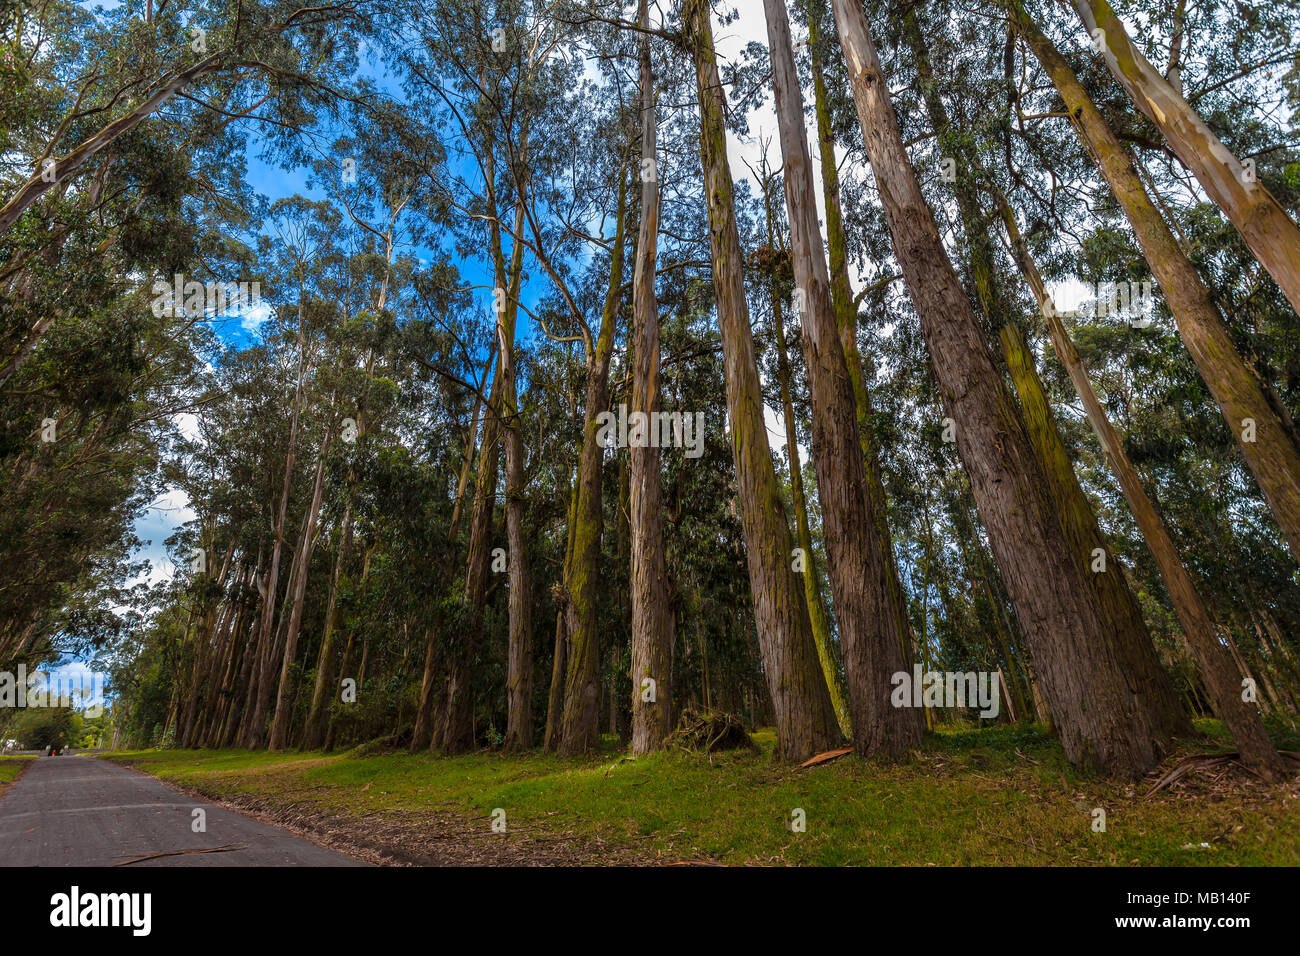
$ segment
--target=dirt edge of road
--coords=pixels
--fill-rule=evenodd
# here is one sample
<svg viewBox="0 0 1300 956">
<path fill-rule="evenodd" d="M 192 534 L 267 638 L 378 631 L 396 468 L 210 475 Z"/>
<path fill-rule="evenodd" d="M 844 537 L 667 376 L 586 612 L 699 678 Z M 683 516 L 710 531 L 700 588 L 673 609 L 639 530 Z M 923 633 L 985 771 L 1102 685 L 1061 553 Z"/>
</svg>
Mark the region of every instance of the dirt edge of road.
<svg viewBox="0 0 1300 956">
<path fill-rule="evenodd" d="M 563 834 L 521 836 L 517 831 L 507 836 L 472 829 L 455 816 L 427 811 L 394 811 L 349 818 L 276 797 L 228 792 L 176 783 L 127 763 L 101 757 L 106 762 L 142 774 L 183 795 L 204 800 L 263 823 L 284 829 L 323 847 L 377 866 L 608 866 L 665 863 L 629 848 Z"/>
<path fill-rule="evenodd" d="M 235 801 L 226 794 L 180 784 L 155 775 L 132 765 L 97 756 L 93 759 L 102 759 L 104 763 L 127 770 L 148 778 L 179 794 L 204 801 L 264 824 L 283 829 L 316 845 L 374 865 L 401 865 L 378 850 L 356 842 L 340 840 L 326 822 L 331 818 L 321 813 L 316 826 L 304 826 L 305 820 L 285 812 L 286 808 L 277 813 L 271 801 Z"/>
</svg>

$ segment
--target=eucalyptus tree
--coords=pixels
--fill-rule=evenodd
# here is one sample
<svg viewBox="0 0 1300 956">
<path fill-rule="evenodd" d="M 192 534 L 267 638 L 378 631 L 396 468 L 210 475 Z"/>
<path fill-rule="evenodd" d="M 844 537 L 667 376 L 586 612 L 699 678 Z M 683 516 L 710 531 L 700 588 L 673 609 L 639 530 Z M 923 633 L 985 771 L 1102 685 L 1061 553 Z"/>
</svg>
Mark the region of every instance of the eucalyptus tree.
<svg viewBox="0 0 1300 956">
<path fill-rule="evenodd" d="M 953 189 L 957 204 L 970 299 L 991 333 L 996 329 L 1001 355 L 1011 377 L 1031 445 L 1044 474 L 1065 535 L 1079 565 L 1094 572 L 1099 548 L 1108 562 L 1107 571 L 1084 575 L 1104 616 L 1114 624 L 1115 652 L 1149 699 L 1153 713 L 1160 714 L 1168 733 L 1184 735 L 1192 731 L 1169 678 L 1156 655 L 1145 621 L 1122 564 L 1104 538 L 1092 506 L 1080 486 L 1019 329 L 1025 323 L 1020 304 L 1006 282 L 1007 269 L 998 260 L 992 221 L 980 205 L 979 193 L 999 191 L 988 164 L 980 155 L 979 130 L 956 130 L 944 101 L 970 103 L 963 112 L 968 116 L 980 113 L 981 78 L 968 72 L 957 75 L 962 88 L 938 81 L 929 43 L 923 35 L 919 11 L 910 8 L 902 17 L 902 30 L 914 58 L 918 85 L 941 153 L 955 164 Z M 985 106 L 984 116 L 997 116 Z"/>
<path fill-rule="evenodd" d="M 536 49 L 528 29 L 541 29 L 524 3 L 507 2 L 494 9 L 450 0 L 409 10 L 414 40 L 396 56 L 411 90 L 427 98 L 433 114 L 450 120 L 465 169 L 450 165 L 429 171 L 439 177 L 444 200 L 467 232 L 486 232 L 488 265 L 497 327 L 498 370 L 486 402 L 470 533 L 465 599 L 472 616 L 468 633 L 452 641 L 447 656 L 449 680 L 434 713 L 435 632 L 430 631 L 421 701 L 412 748 L 434 745 L 450 752 L 472 746 L 472 660 L 480 642 L 491 554 L 489 539 L 497 478 L 500 428 L 505 427 L 511 630 L 511 657 L 515 666 L 509 736 L 514 747 L 531 745 L 531 591 L 523 527 L 524 455 L 520 432 L 514 355 L 517 317 L 523 281 L 525 205 L 531 169 L 530 130 L 544 97 L 535 87 L 552 51 Z M 506 224 L 507 204 L 513 205 L 513 228 Z"/>
<path fill-rule="evenodd" d="M 767 438 L 759 380 L 742 281 L 743 262 L 733 197 L 734 187 L 726 155 L 724 105 L 714 50 L 710 4 L 702 0 L 690 0 L 681 10 L 685 39 L 695 61 L 700 122 L 700 151 L 708 202 L 713 281 L 724 356 L 725 381 L 739 504 L 745 532 L 747 562 L 758 639 L 777 724 L 778 752 L 784 760 L 801 760 L 832 746 L 840 736 L 830 696 L 818 663 L 801 581 L 793 569 L 795 559 Z"/>
<path fill-rule="evenodd" d="M 630 530 L 632 725 L 632 753 L 644 753 L 658 748 L 670 730 L 673 717 L 672 669 L 675 622 L 668 595 L 662 508 L 661 455 L 658 446 L 648 443 L 631 448 Z M 632 325 L 628 339 L 633 353 L 633 378 L 629 414 L 647 414 L 653 421 L 660 410 L 660 355 L 659 308 L 655 293 L 655 272 L 659 222 L 656 86 L 649 34 L 642 33 L 638 39 L 638 106 L 641 115 L 639 220 L 633 282 Z M 650 27 L 648 0 L 639 0 L 637 20 L 642 30 Z M 643 685 L 647 678 L 654 682 L 655 693 L 646 694 Z"/>
<path fill-rule="evenodd" d="M 893 238 L 894 248 L 916 307 L 946 410 L 953 420 L 957 447 L 1023 630 L 1067 757 L 1075 762 L 1121 776 L 1138 776 L 1157 762 L 1169 746 L 1170 736 L 1164 716 L 1133 688 L 1107 649 L 1114 643 L 1113 623 L 1105 619 L 1091 594 L 1087 573 L 1071 553 L 1020 415 L 993 362 L 975 315 L 938 235 L 933 214 L 921 192 L 889 100 L 888 88 L 862 10 L 849 0 L 834 0 L 833 7 L 866 146 Z M 1044 573 L 1055 583 L 1051 590 L 1040 587 Z"/>
<path fill-rule="evenodd" d="M 1300 227 L 1248 165 L 1231 152 L 1182 95 L 1180 53 L 1186 21 L 1180 21 L 1166 72 L 1161 74 L 1131 40 L 1125 25 L 1107 0 L 1074 0 L 1073 5 L 1095 48 L 1136 106 L 1153 122 L 1178 157 L 1241 234 L 1248 246 L 1282 289 L 1294 309 L 1300 314 Z M 1298 562 L 1300 553 L 1295 531 L 1288 530 Z"/>
<path fill-rule="evenodd" d="M 1050 77 L 1070 113 L 1072 125 L 1088 147 L 1129 220 L 1179 328 L 1181 336 L 1215 398 L 1286 539 L 1294 558 L 1300 563 L 1300 438 L 1285 413 L 1275 407 L 1255 374 L 1237 352 L 1217 306 L 1139 176 L 1130 157 L 1058 49 L 1019 3 L 1007 6 L 1016 29 Z M 1291 227 L 1292 238 L 1277 233 L 1263 245 L 1277 254 L 1287 246 L 1300 247 L 1300 233 L 1262 183 L 1241 178 L 1240 165 L 1201 123 L 1197 150 L 1190 153 L 1170 139 L 1180 158 L 1216 151 L 1217 160 L 1229 173 L 1215 175 L 1269 214 L 1252 217 L 1252 229 L 1277 230 L 1267 219 L 1279 216 Z M 1121 25 L 1103 2 L 1105 50 L 1118 49 L 1126 62 L 1145 77 L 1151 66 L 1129 43 Z M 1184 101 L 1159 77 L 1165 95 Z M 1300 288 L 1290 290 L 1280 281 L 1295 307 Z M 1244 221 L 1224 207 L 1240 230 Z M 1207 191 L 1223 205 L 1219 192 L 1207 186 Z M 1115 53 L 1107 53 L 1107 63 L 1118 63 Z M 1243 231 L 1249 242 L 1255 232 Z"/>
<path fill-rule="evenodd" d="M 765 0 L 774 92 L 784 167 L 783 173 L 797 303 L 802 321 L 804 354 L 813 411 L 813 447 L 837 620 L 846 673 L 855 747 L 860 755 L 897 757 L 919 743 L 921 730 L 914 713 L 891 704 L 892 676 L 904 670 L 906 608 L 896 604 L 901 594 L 888 583 L 897 574 L 888 538 L 882 540 L 875 508 L 880 503 L 870 491 L 859 432 L 858 406 L 832 302 L 829 276 L 817 216 L 803 105 L 784 0 Z"/>
</svg>

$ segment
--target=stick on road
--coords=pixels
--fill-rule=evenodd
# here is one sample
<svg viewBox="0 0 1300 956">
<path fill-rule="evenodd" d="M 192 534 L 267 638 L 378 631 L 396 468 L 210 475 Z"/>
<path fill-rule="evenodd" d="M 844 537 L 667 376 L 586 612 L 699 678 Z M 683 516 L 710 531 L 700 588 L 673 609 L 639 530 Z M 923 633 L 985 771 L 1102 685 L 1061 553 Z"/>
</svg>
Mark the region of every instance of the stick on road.
<svg viewBox="0 0 1300 956">
<path fill-rule="evenodd" d="M 196 867 L 201 866 L 361 866 L 365 864 L 276 827 L 264 824 L 216 805 L 169 789 L 157 780 L 88 756 L 36 757 L 23 776 L 0 797 L 0 866 L 113 866 L 133 861 L 132 866 Z M 205 810 L 205 832 L 193 832 L 194 809 Z"/>
</svg>

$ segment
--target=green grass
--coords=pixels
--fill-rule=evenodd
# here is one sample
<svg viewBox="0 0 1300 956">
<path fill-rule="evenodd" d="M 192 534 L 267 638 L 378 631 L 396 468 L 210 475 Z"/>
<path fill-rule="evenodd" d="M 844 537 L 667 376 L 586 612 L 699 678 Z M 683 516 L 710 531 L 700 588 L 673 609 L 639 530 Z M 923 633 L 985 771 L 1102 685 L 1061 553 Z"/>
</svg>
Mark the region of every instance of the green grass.
<svg viewBox="0 0 1300 956">
<path fill-rule="evenodd" d="M 0 756 L 0 795 L 4 792 L 8 784 L 17 778 L 27 765 L 26 761 L 34 759 L 32 755 L 15 756 Z"/>
<path fill-rule="evenodd" d="M 1217 789 L 1201 776 L 1184 788 L 1141 799 L 1149 785 L 1126 785 L 1078 774 L 1066 763 L 1057 743 L 1038 729 L 1004 728 L 936 734 L 908 763 L 886 767 L 851 757 L 802 771 L 772 763 L 773 733 L 756 734 L 762 752 L 703 756 L 669 752 L 631 760 L 609 740 L 600 754 L 578 759 L 484 753 L 451 758 L 401 754 L 354 758 L 340 755 L 251 753 L 246 751 L 144 751 L 113 754 L 110 758 L 211 795 L 252 797 L 276 806 L 304 806 L 343 817 L 361 818 L 432 812 L 488 833 L 492 810 L 504 808 L 511 831 L 622 846 L 651 859 L 765 864 L 968 865 L 994 864 L 1295 865 L 1300 862 L 1300 815 L 1294 811 L 1295 784 L 1270 789 L 1238 780 Z M 790 832 L 793 809 L 805 810 L 806 832 Z M 1106 832 L 1093 832 L 1093 808 L 1106 809 Z M 1197 745 L 1195 752 L 1220 749 L 1218 739 Z M 1222 730 L 1208 723 L 1201 727 L 1220 739 Z"/>
</svg>

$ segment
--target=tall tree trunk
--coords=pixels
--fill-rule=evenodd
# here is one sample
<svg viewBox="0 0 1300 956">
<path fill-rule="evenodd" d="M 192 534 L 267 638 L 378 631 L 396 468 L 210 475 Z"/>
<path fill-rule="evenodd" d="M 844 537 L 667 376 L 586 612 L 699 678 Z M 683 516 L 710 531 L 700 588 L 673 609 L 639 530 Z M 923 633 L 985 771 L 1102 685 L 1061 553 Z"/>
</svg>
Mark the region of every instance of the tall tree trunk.
<svg viewBox="0 0 1300 956">
<path fill-rule="evenodd" d="M 1257 376 L 1237 353 L 1213 299 L 1144 188 L 1130 158 L 1055 45 L 1041 31 L 1016 0 L 1005 0 L 1018 30 L 1061 94 L 1074 126 L 1121 205 L 1173 315 L 1186 346 L 1215 399 L 1282 532 L 1294 559 L 1300 563 L 1300 444 L 1265 395 Z M 1109 50 L 1119 50 L 1124 70 L 1137 69 L 1144 78 L 1151 66 L 1133 50 L 1113 13 L 1103 20 Z M 1206 130 L 1202 146 L 1223 168 L 1214 175 L 1226 185 L 1237 181 L 1230 165 L 1236 162 Z M 1271 226 L 1259 233 L 1276 255 L 1286 253 L 1300 263 L 1300 236 L 1291 224 L 1292 238 L 1273 234 Z M 1175 110 L 1161 129 L 1170 137 L 1173 123 L 1197 136 L 1189 120 Z M 1249 192 L 1252 202 L 1277 205 L 1259 184 Z M 1150 102 L 1173 111 L 1177 103 L 1164 96 Z M 1258 217 L 1249 228 L 1263 228 L 1265 217 Z M 1114 53 L 1107 53 L 1107 62 L 1116 62 Z M 1289 223 L 1280 207 L 1276 213 Z"/>
<path fill-rule="evenodd" d="M 298 559 L 282 664 L 269 746 L 271 750 L 285 750 L 289 745 L 289 726 L 293 700 L 291 672 L 296 656 L 296 651 L 304 606 L 309 567 L 315 543 L 315 534 L 323 493 L 326 460 L 331 442 L 331 434 L 327 430 L 319 453 L 311 503 L 306 517 L 303 541 Z"/>
<path fill-rule="evenodd" d="M 486 404 L 480 391 L 486 386 L 488 377 L 498 365 L 497 349 L 494 343 L 483 366 L 479 394 L 476 398 L 466 441 L 448 533 L 445 555 L 441 568 L 439 590 L 444 592 L 450 583 L 455 563 L 469 477 L 473 469 L 480 418 L 485 422 L 490 410 L 490 397 Z M 426 638 L 422 683 L 410 749 L 414 753 L 428 749 L 432 742 L 434 730 L 434 705 L 438 687 L 439 640 L 443 623 L 442 613 L 436 608 Z M 498 387 L 494 381 L 493 392 Z"/>
<path fill-rule="evenodd" d="M 564 584 L 573 555 L 579 485 L 578 478 L 581 472 L 581 452 L 568 493 L 567 524 L 568 530 L 562 582 L 551 590 L 558 605 L 556 617 L 553 661 L 549 690 L 546 726 L 544 736 L 544 750 L 548 753 L 554 753 L 559 747 L 564 703 L 564 682 L 567 671 L 568 649 L 567 611 L 568 597 Z"/>
<path fill-rule="evenodd" d="M 250 675 L 250 707 L 246 707 L 243 745 L 250 749 L 259 749 L 265 740 L 267 712 L 269 708 L 273 637 L 272 628 L 277 602 L 278 580 L 295 456 L 299 416 L 303 393 L 307 346 L 303 329 L 303 291 L 300 287 L 298 313 L 299 361 L 295 394 L 291 409 L 291 421 L 280 503 L 275 526 L 270 565 L 263 596 L 263 602 L 256 640 L 259 656 Z"/>
<path fill-rule="evenodd" d="M 1107 545 L 1090 502 L 1079 485 L 1032 358 L 1017 327 L 1008 323 L 1001 330 L 1003 353 L 1024 414 L 1030 440 L 1041 463 L 1066 536 L 1075 551 L 1079 563 L 1091 572 L 1086 579 L 1092 585 L 1098 606 L 1105 617 L 1114 623 L 1117 633 L 1115 653 L 1134 693 L 1144 693 L 1172 736 L 1186 736 L 1194 731 L 1170 678 L 1157 655 L 1140 608 L 1126 578 L 1125 569 Z M 1099 572 L 1093 566 L 1099 550 L 1105 562 Z"/>
<path fill-rule="evenodd" d="M 880 468 L 878 450 L 872 438 L 874 413 L 868 388 L 866 370 L 857 342 L 858 305 L 853 295 L 848 266 L 847 241 L 840 198 L 838 167 L 835 156 L 835 137 L 831 126 L 830 107 L 819 49 L 821 8 L 818 0 L 808 4 L 809 42 L 824 205 L 831 298 L 855 399 L 859 433 L 879 545 L 892 607 L 898 616 L 895 626 L 903 641 L 902 649 L 906 667 L 910 669 L 913 656 L 911 625 L 906 597 L 901 584 L 888 521 L 888 506 Z"/>
<path fill-rule="evenodd" d="M 697 93 L 701 116 L 701 155 L 707 193 L 713 282 L 724 357 L 724 379 L 755 624 L 765 676 L 775 712 L 779 759 L 800 761 L 834 745 L 840 738 L 833 708 L 818 662 L 801 583 L 792 569 L 792 546 L 766 433 L 761 390 L 743 283 L 743 256 L 734 209 L 734 187 L 727 161 L 723 95 L 713 46 L 710 4 L 702 0 L 687 0 L 682 13 L 696 67 Z"/>
<path fill-rule="evenodd" d="M 1180 94 L 1137 50 L 1107 0 L 1072 0 L 1084 27 L 1099 45 L 1104 62 L 1138 108 L 1157 126 L 1174 152 L 1237 229 L 1252 252 L 1273 277 L 1293 307 L 1300 314 L 1300 229 L 1266 187 L 1227 149 Z"/>
<path fill-rule="evenodd" d="M 899 628 L 906 615 L 888 584 L 893 564 L 892 548 L 879 540 L 875 503 L 869 491 L 860 435 L 857 406 L 831 300 L 829 279 L 818 221 L 802 101 L 784 0 L 764 0 L 778 125 L 784 163 L 783 179 L 813 423 L 813 451 L 836 618 L 845 666 L 855 748 L 861 756 L 878 755 L 895 758 L 919 744 L 921 736 L 917 713 L 892 705 L 893 675 L 906 672 L 903 648 L 907 646 L 907 631 Z"/>
<path fill-rule="evenodd" d="M 434 722 L 432 745 L 443 752 L 456 753 L 472 749 L 474 743 L 473 728 L 472 671 L 481 636 L 487 601 L 487 587 L 490 564 L 491 531 L 498 473 L 500 412 L 502 405 L 502 377 L 499 372 L 494 378 L 486 410 L 471 519 L 465 590 L 464 626 L 459 633 L 444 635 L 449 665 L 447 677 Z"/>
<path fill-rule="evenodd" d="M 334 660 L 339 608 L 338 601 L 341 580 L 351 552 L 353 519 L 352 501 L 348 498 L 341 521 L 340 536 L 327 602 L 322 640 L 318 656 L 316 673 L 309 710 L 304 729 L 302 749 L 312 750 L 322 748 L 326 734 L 329 699 L 334 681 Z"/>
<path fill-rule="evenodd" d="M 782 408 L 793 506 L 798 544 L 802 556 L 802 580 L 816 650 L 840 729 L 847 739 L 852 739 L 852 724 L 847 691 L 840 669 L 840 662 L 831 631 L 830 613 L 826 603 L 819 567 L 813 551 L 801 463 L 799 457 L 797 434 L 790 379 L 791 373 L 784 327 L 785 321 L 781 290 L 775 269 L 770 282 L 777 361 L 777 379 Z M 768 242 L 774 249 L 779 248 L 774 231 L 769 181 L 763 181 L 764 200 L 767 216 Z"/>
<path fill-rule="evenodd" d="M 854 0 L 832 0 L 864 139 L 895 249 L 917 312 L 945 410 L 956 422 L 956 445 L 1059 731 L 1066 757 L 1081 766 L 1131 778 L 1141 775 L 1160 759 L 1169 743 L 1145 696 L 1132 694 L 1115 658 L 1116 629 L 1096 609 L 1088 583 L 1065 539 L 1045 479 L 1013 401 L 996 368 L 976 316 L 945 251 L 907 155 L 863 11 Z"/>
<path fill-rule="evenodd" d="M 525 490 L 524 461 L 516 382 L 514 341 L 518 300 L 507 303 L 499 318 L 498 332 L 503 388 L 506 476 L 506 513 L 509 587 L 508 602 L 509 632 L 507 662 L 507 730 L 504 743 L 506 751 L 524 751 L 533 747 L 532 705 L 533 663 L 530 574 L 523 522 Z M 523 242 L 516 238 L 511 285 L 517 297 L 519 283 L 517 278 L 522 262 Z M 514 236 L 521 237 L 524 227 L 523 194 L 517 201 Z"/>
<path fill-rule="evenodd" d="M 1133 688 L 1146 688 L 1153 709 L 1171 735 L 1184 735 L 1193 731 L 1168 674 L 1158 658 L 1139 605 L 1117 561 L 1104 572 L 1092 572 L 1093 550 L 1106 547 L 1091 504 L 1082 492 L 1033 365 L 1014 324 L 1020 320 L 1019 307 L 1012 304 L 1001 281 L 994 251 L 996 241 L 978 197 L 977 182 L 994 191 L 970 139 L 953 130 L 938 86 L 914 8 L 903 16 L 904 34 L 914 54 L 926 108 L 945 154 L 955 158 L 961 171 L 954 184 L 974 295 L 991 329 L 1001 326 L 1000 338 L 1003 354 L 1020 400 L 1031 443 L 1058 504 L 1063 529 L 1087 575 L 1102 613 L 1117 626 L 1117 652 Z"/>
<path fill-rule="evenodd" d="M 565 577 L 565 623 L 568 645 L 558 751 L 563 755 L 578 754 L 595 748 L 598 742 L 599 690 L 599 640 L 597 595 L 599 582 L 602 529 L 602 465 L 605 450 L 596 439 L 600 427 L 596 417 L 609 406 L 608 377 L 620 302 L 623 270 L 627 183 L 620 173 L 618 206 L 615 237 L 612 247 L 611 271 L 598 337 L 589 351 L 583 443 L 581 448 L 571 558 Z"/>
<path fill-rule="evenodd" d="M 674 613 L 669 604 L 663 528 L 660 448 L 649 443 L 630 448 L 630 553 L 632 722 L 631 751 L 635 756 L 657 750 L 672 728 L 673 704 L 671 683 L 675 633 Z M 655 289 L 655 272 L 659 214 L 659 198 L 656 146 L 657 132 L 654 81 L 648 36 L 642 33 L 639 43 L 641 134 L 641 177 L 640 216 L 633 284 L 632 326 L 629 338 L 633 353 L 632 382 L 629 416 L 640 414 L 652 416 L 660 410 L 660 351 L 659 320 Z M 649 29 L 647 0 L 639 0 L 639 20 L 643 29 Z M 653 681 L 653 696 L 642 682 Z"/>
<path fill-rule="evenodd" d="M 446 754 L 470 750 L 474 744 L 472 673 L 482 634 L 490 559 L 491 520 L 495 496 L 500 429 L 504 428 L 509 466 L 510 429 L 518 424 L 512 411 L 517 404 L 513 370 L 513 341 L 522 272 L 525 183 L 521 169 L 514 170 L 517 191 L 512 253 L 507 267 L 497 210 L 495 137 L 489 134 L 483 156 L 488 208 L 494 213 L 487 223 L 499 304 L 497 338 L 500 363 L 488 404 L 474 505 L 466 582 L 466 601 L 469 618 L 464 633 L 453 638 L 449 677 L 439 709 L 434 745 Z M 527 565 L 522 540 L 522 499 L 518 500 L 514 529 L 519 541 L 518 551 L 510 550 L 508 565 L 512 591 L 519 594 L 509 602 L 511 646 L 517 650 L 523 633 L 532 631 L 529 623 L 519 617 L 521 612 L 527 617 L 529 606 Z M 525 123 L 517 145 L 520 165 L 527 164 L 529 133 Z M 516 433 L 513 459 L 517 466 L 517 477 L 522 483 L 522 450 Z M 507 501 L 507 535 L 510 527 L 510 507 Z M 507 402 L 512 410 L 510 420 L 506 420 Z M 507 474 L 507 495 L 511 491 Z"/>
<path fill-rule="evenodd" d="M 1282 772 L 1282 763 L 1255 709 L 1242 700 L 1238 678 L 1232 660 L 1224 649 L 1207 608 L 1161 518 L 1143 486 L 1091 384 L 1084 363 L 1051 303 L 1043 280 L 1018 229 L 1013 211 L 1002 196 L 998 196 L 1000 209 L 1016 259 L 1037 300 L 1042 304 L 1051 343 L 1069 376 L 1105 456 L 1118 481 L 1164 583 L 1216 711 L 1228 726 L 1245 763 L 1267 778 Z"/>
</svg>

